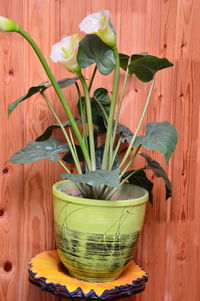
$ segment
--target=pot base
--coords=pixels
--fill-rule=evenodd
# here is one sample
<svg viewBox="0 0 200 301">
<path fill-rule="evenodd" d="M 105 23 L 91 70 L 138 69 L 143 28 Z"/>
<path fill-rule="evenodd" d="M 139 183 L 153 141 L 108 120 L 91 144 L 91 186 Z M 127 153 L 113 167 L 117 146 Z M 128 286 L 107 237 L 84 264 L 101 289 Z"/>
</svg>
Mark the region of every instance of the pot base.
<svg viewBox="0 0 200 301">
<path fill-rule="evenodd" d="M 112 300 L 131 296 L 141 292 L 145 289 L 145 285 L 148 279 L 145 271 L 144 271 L 132 261 L 125 271 L 122 274 L 119 279 L 111 282 L 101 283 L 101 284 L 82 281 L 70 276 L 62 264 L 56 250 L 52 250 L 50 251 L 42 252 L 31 259 L 29 271 L 29 279 L 31 283 L 41 288 L 41 289 L 60 297 L 69 298 L 78 298 L 90 300 Z"/>
</svg>

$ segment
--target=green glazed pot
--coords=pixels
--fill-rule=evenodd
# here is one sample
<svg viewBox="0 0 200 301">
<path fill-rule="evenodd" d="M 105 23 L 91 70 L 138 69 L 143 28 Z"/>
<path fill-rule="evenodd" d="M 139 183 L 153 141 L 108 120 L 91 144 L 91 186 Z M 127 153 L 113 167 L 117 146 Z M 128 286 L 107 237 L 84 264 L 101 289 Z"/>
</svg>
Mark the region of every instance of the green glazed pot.
<svg viewBox="0 0 200 301">
<path fill-rule="evenodd" d="M 54 205 L 54 212 L 56 239 L 58 252 L 61 260 L 72 276 L 85 281 L 96 282 L 104 282 L 116 280 L 129 264 L 135 252 L 139 235 L 143 225 L 147 199 L 148 201 L 148 192 L 141 187 L 130 184 L 124 184 L 113 196 L 111 200 L 98 200 L 81 198 L 80 193 L 77 189 L 76 185 L 68 180 L 58 182 L 53 185 Z"/>
</svg>

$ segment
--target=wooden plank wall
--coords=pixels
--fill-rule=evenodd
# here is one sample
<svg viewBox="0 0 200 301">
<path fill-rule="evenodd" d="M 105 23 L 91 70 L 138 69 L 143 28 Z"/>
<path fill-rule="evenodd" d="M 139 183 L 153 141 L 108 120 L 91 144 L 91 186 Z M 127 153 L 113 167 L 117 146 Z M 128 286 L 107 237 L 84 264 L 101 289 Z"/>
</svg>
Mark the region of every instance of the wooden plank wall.
<svg viewBox="0 0 200 301">
<path fill-rule="evenodd" d="M 146 51 L 161 57 L 167 57 L 175 64 L 174 68 L 161 72 L 157 77 L 151 105 L 145 121 L 170 121 L 178 128 L 179 140 L 177 150 L 167 167 L 162 157 L 154 152 L 155 158 L 165 166 L 173 183 L 173 198 L 165 202 L 163 195 L 163 186 L 160 185 L 161 181 L 156 181 L 154 207 L 148 206 L 146 222 L 139 246 L 137 260 L 149 274 L 149 280 L 145 292 L 132 299 L 139 301 L 200 301 L 200 284 L 199 280 L 200 268 L 199 237 L 200 229 L 200 121 L 199 101 L 200 97 L 200 49 L 199 45 L 200 33 L 200 0 L 42 0 L 0 0 L 0 14 L 14 20 L 30 33 L 40 46 L 48 60 L 51 45 L 66 35 L 77 32 L 80 21 L 88 14 L 105 8 L 110 10 L 113 23 L 117 30 L 120 51 L 129 54 Z M 5 162 L 12 154 L 43 131 L 53 120 L 43 101 L 37 96 L 19 107 L 8 120 L 6 112 L 8 104 L 23 94 L 29 86 L 46 80 L 46 76 L 33 52 L 21 36 L 12 33 L 0 34 L 0 183 L 0 301 L 58 301 L 62 299 L 50 295 L 29 284 L 27 280 L 27 264 L 30 258 L 40 252 L 55 247 L 53 232 L 51 184 L 59 179 L 60 169 L 45 161 L 24 166 L 13 165 Z M 143 107 L 148 85 L 134 79 L 129 83 L 121 120 L 133 129 Z M 110 82 L 103 77 L 99 77 L 94 86 L 103 86 L 110 90 Z M 66 77 L 66 71 L 50 62 L 57 77 Z M 75 111 L 76 105 L 73 101 L 74 91 L 70 89 L 65 93 Z M 61 111 L 51 90 L 49 94 L 56 111 Z"/>
</svg>

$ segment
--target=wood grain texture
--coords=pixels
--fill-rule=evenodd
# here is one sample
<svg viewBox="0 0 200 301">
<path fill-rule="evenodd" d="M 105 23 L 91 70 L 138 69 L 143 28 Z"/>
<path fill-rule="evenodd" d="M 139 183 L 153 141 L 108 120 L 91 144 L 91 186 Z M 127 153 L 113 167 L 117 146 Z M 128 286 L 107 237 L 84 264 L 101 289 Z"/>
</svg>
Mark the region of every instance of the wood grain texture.
<svg viewBox="0 0 200 301">
<path fill-rule="evenodd" d="M 199 301 L 200 297 L 200 234 L 200 112 L 199 108 L 200 90 L 199 80 L 200 76 L 200 52 L 199 41 L 200 33 L 200 0 L 117 0 L 47 0 L 12 0 L 6 1 L 0 0 L 0 14 L 14 20 L 30 33 L 40 46 L 49 62 L 50 46 L 65 36 L 78 31 L 78 25 L 83 17 L 102 8 L 109 9 L 117 32 L 120 51 L 128 54 L 146 51 L 161 57 L 166 57 L 175 64 L 174 68 L 160 72 L 156 77 L 156 83 L 150 107 L 145 122 L 168 120 L 176 126 L 179 134 L 179 143 L 168 167 L 161 156 L 154 151 L 154 158 L 164 165 L 173 183 L 173 198 L 165 202 L 161 182 L 156 180 L 154 207 L 148 206 L 146 221 L 138 250 L 137 261 L 146 270 L 150 277 L 144 293 L 130 299 L 140 301 Z M 51 195 L 51 184 L 59 178 L 60 168 L 44 161 L 24 166 L 5 164 L 6 160 L 17 150 L 41 133 L 53 120 L 42 99 L 37 96 L 19 107 L 8 120 L 6 113 L 8 104 L 23 94 L 29 86 L 46 80 L 46 76 L 32 50 L 18 34 L 0 34 L 0 80 L 1 84 L 0 95 L 1 99 L 0 106 L 0 168 L 0 301 L 61 301 L 61 299 L 50 295 L 29 284 L 27 280 L 27 263 L 31 257 L 42 251 L 55 248 L 54 242 Z M 134 129 L 142 110 L 147 92 L 148 85 L 134 79 L 129 82 L 120 121 Z M 76 112 L 76 91 L 70 88 L 65 94 L 74 112 Z M 110 90 L 110 81 L 106 78 L 98 76 L 94 88 L 102 86 Z M 50 62 L 57 78 L 67 77 L 65 70 Z M 49 95 L 56 110 L 64 119 L 53 92 L 49 91 Z M 91 68 L 84 75 L 89 76 Z M 122 71 L 121 78 L 125 77 Z"/>
</svg>

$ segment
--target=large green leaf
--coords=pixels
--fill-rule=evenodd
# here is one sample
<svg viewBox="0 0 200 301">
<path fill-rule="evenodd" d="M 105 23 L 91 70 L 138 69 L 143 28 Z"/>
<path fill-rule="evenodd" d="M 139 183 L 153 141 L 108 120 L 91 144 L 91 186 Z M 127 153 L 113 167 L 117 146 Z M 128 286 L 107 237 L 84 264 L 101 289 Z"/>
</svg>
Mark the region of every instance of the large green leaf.
<svg viewBox="0 0 200 301">
<path fill-rule="evenodd" d="M 177 131 L 176 131 L 175 127 L 165 120 L 164 122 L 155 122 L 149 123 L 146 127 L 146 132 L 145 136 L 138 136 L 134 142 L 134 146 L 139 146 L 140 144 L 144 146 L 146 149 L 151 150 L 155 150 L 160 152 L 164 155 L 167 162 L 171 156 L 172 153 L 175 149 L 178 139 Z M 129 142 L 130 142 L 132 138 L 132 136 L 128 136 L 128 137 L 123 138 Z"/>
<path fill-rule="evenodd" d="M 152 80 L 156 72 L 157 72 L 160 70 L 173 66 L 174 65 L 165 58 L 158 58 L 154 56 L 149 55 L 145 55 L 147 56 L 142 57 L 131 62 L 131 63 L 129 66 L 129 73 L 131 74 L 135 74 L 139 80 L 144 81 L 142 82 L 147 82 Z"/>
<path fill-rule="evenodd" d="M 129 56 L 125 54 L 120 53 L 119 55 L 120 61 L 120 67 L 125 71 L 126 71 L 128 63 L 128 61 L 130 57 L 130 56 Z M 131 55 L 131 63 L 132 62 L 143 57 L 148 55 L 148 53 L 146 52 L 142 53 L 140 53 Z M 129 75 L 133 75 L 130 70 L 129 71 Z"/>
<path fill-rule="evenodd" d="M 59 160 L 60 158 L 58 154 L 67 150 L 68 150 L 68 148 L 66 144 L 61 143 L 55 139 L 52 139 L 47 141 L 41 142 L 32 142 L 28 143 L 25 147 L 13 155 L 9 160 L 10 162 L 20 164 L 24 164 L 29 163 L 43 159 L 48 159 L 53 162 Z"/>
<path fill-rule="evenodd" d="M 172 186 L 170 181 L 165 171 L 160 165 L 157 161 L 154 160 L 149 156 L 145 153 L 140 153 L 140 155 L 146 159 L 148 165 L 144 168 L 153 170 L 154 173 L 156 177 L 160 178 L 160 177 L 165 181 L 166 195 L 166 199 L 167 199 L 172 196 Z"/>
<path fill-rule="evenodd" d="M 26 94 L 22 96 L 15 101 L 8 105 L 8 116 L 10 116 L 10 115 L 15 108 L 22 102 L 37 93 L 41 93 L 45 91 L 47 89 L 53 85 L 48 83 L 48 81 L 45 82 L 40 84 L 36 86 L 31 87 Z M 62 79 L 57 82 L 61 89 L 69 86 L 74 84 L 78 79 L 78 77 L 73 77 L 75 78 L 66 78 Z"/>
<path fill-rule="evenodd" d="M 39 137 L 37 137 L 35 141 L 41 142 L 39 141 L 44 141 L 50 138 L 52 134 L 55 129 L 60 128 L 60 125 L 58 124 L 52 124 L 54 125 L 50 125 Z M 67 121 L 62 123 L 62 125 L 66 128 L 70 127 L 71 125 L 71 124 L 69 120 Z M 79 124 L 81 123 L 81 120 L 77 118 L 75 118 L 76 123 Z"/>
<path fill-rule="evenodd" d="M 81 41 L 79 45 L 79 49 L 77 59 L 79 64 L 81 68 L 85 68 L 95 63 L 100 73 L 106 75 L 112 72 L 115 66 L 115 59 L 114 54 L 112 48 L 111 48 L 104 43 L 103 42 L 98 36 L 94 34 L 89 34 L 91 35 L 86 35 Z"/>
<path fill-rule="evenodd" d="M 113 187 L 119 187 L 120 182 L 119 181 L 119 169 L 110 171 L 106 170 L 99 169 L 94 171 L 89 171 L 84 174 L 62 174 L 61 177 L 70 179 L 72 182 L 79 183 L 88 184 L 92 186 L 103 185 L 105 185 Z"/>
</svg>

